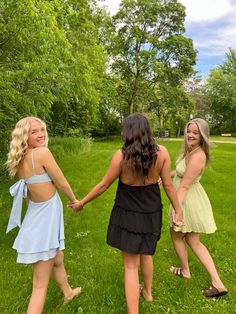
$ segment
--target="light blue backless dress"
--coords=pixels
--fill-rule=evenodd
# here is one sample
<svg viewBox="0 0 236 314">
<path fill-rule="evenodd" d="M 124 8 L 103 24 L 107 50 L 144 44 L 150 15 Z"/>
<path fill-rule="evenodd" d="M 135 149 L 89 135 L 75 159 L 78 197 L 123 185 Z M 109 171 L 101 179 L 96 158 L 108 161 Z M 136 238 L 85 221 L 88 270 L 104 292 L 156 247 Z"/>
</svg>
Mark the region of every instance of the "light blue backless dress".
<svg viewBox="0 0 236 314">
<path fill-rule="evenodd" d="M 64 243 L 65 238 L 64 233 L 63 206 L 60 198 L 57 192 L 49 200 L 42 202 L 34 202 L 29 199 L 27 211 L 21 224 L 22 205 L 23 197 L 27 198 L 27 184 L 40 183 L 52 181 L 47 173 L 36 174 L 26 179 L 21 179 L 11 186 L 9 190 L 11 195 L 14 197 L 13 204 L 7 228 L 7 233 L 17 226 L 21 227 L 12 247 L 18 252 L 17 261 L 18 263 L 29 264 L 50 259 L 55 257 L 58 250 L 62 250 L 65 248 Z M 35 173 L 33 154 L 33 149 L 32 152 L 32 166 Z"/>
</svg>

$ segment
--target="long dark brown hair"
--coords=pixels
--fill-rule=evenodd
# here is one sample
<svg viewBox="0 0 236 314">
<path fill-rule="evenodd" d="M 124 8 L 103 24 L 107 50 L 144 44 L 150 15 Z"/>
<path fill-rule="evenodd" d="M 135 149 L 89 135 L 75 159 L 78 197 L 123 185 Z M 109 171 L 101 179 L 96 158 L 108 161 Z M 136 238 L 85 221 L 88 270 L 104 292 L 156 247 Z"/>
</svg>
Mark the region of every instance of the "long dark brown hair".
<svg viewBox="0 0 236 314">
<path fill-rule="evenodd" d="M 152 136 L 150 126 L 148 121 L 146 117 L 139 113 L 134 113 L 125 118 L 123 122 L 122 134 L 122 138 L 124 143 L 122 149 L 124 157 L 124 164 L 131 169 L 133 175 L 139 178 L 143 179 L 147 178 L 150 169 L 154 164 L 156 160 L 157 156 L 158 146 L 155 142 Z"/>
</svg>

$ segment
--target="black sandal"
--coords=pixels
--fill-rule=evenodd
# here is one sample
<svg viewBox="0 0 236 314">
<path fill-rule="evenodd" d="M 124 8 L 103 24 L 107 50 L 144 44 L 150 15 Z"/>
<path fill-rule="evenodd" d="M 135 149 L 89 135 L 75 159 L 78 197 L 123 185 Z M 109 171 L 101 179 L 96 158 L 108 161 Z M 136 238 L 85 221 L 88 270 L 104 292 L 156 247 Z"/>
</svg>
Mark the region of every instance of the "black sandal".
<svg viewBox="0 0 236 314">
<path fill-rule="evenodd" d="M 229 292 L 226 290 L 219 290 L 212 285 L 213 286 L 210 286 L 207 290 L 203 290 L 202 293 L 202 295 L 206 297 L 217 298 L 227 294 Z"/>
</svg>

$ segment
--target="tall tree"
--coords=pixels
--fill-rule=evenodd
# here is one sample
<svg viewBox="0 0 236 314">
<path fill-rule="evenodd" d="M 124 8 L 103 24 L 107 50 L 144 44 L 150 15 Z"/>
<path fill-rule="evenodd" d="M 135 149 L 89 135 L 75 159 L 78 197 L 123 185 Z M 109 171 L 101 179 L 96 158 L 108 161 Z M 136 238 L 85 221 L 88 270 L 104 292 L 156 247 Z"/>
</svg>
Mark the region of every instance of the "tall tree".
<svg viewBox="0 0 236 314">
<path fill-rule="evenodd" d="M 73 62 L 69 64 L 68 78 L 70 81 L 70 88 L 68 91 L 70 98 L 67 102 L 58 102 L 54 103 L 51 115 L 53 123 L 53 128 L 55 133 L 66 133 L 67 128 L 75 128 L 80 129 L 81 133 L 87 134 L 91 132 L 96 125 L 98 116 L 102 85 L 105 76 L 106 62 L 106 54 L 100 42 L 99 25 L 99 20 L 97 16 L 97 8 L 94 1 L 86 0 L 77 1 L 76 0 L 63 1 L 61 9 L 58 13 L 57 18 L 59 26 L 65 30 L 66 37 L 72 48 L 71 53 L 73 58 Z"/>
<path fill-rule="evenodd" d="M 68 81 L 65 74 L 67 67 L 72 61 L 70 52 L 72 47 L 66 38 L 64 31 L 58 27 L 56 16 L 56 11 L 60 1 L 8 0 L 2 0 L 0 4 L 0 102 L 0 137 L 1 153 L 3 153 L 9 138 L 9 133 L 16 121 L 20 118 L 27 115 L 38 115 L 48 121 L 52 103 L 57 99 L 66 99 L 66 95 L 60 84 L 64 80 L 64 86 L 68 86 Z"/>
<path fill-rule="evenodd" d="M 89 0 L 83 0 L 79 2 L 74 0 L 58 0 L 48 1 L 24 0 L 20 1 L 12 0 L 3 0 L 0 5 L 1 12 L 0 17 L 0 69 L 0 120 L 2 130 L 10 129 L 17 119 L 26 115 L 38 115 L 47 120 L 53 133 L 66 134 L 69 128 L 78 128 L 83 133 L 87 134 L 96 123 L 100 96 L 99 90 L 105 71 L 106 54 L 99 42 L 99 31 L 95 24 L 95 17 L 93 11 L 93 2 Z"/>
<path fill-rule="evenodd" d="M 15 120 L 22 115 L 29 114 L 38 114 L 44 118 L 48 118 L 51 104 L 56 99 L 58 92 L 62 97 L 62 91 L 58 87 L 58 83 L 63 75 L 65 64 L 71 62 L 70 53 L 71 46 L 66 39 L 64 31 L 58 28 L 55 10 L 55 3 L 46 1 L 13 0 L 9 1 L 3 0 L 1 4 L 0 27 L 1 27 L 0 44 L 0 64 L 1 68 L 0 75 L 0 90 L 1 112 L 5 112 L 5 117 L 7 121 L 11 117 Z"/>
<path fill-rule="evenodd" d="M 150 101 L 155 102 L 154 96 L 157 90 L 161 93 L 165 91 L 165 86 L 168 85 L 174 87 L 178 86 L 187 76 L 192 70 L 192 66 L 195 62 L 196 53 L 192 44 L 192 40 L 183 36 L 185 30 L 183 25 L 185 16 L 185 11 L 183 6 L 175 0 L 122 0 L 119 12 L 114 16 L 113 21 L 115 29 L 112 40 L 112 45 L 110 49 L 112 73 L 119 79 L 117 89 L 120 96 L 119 100 L 123 107 L 123 113 L 127 114 L 137 110 L 142 110 Z"/>
<path fill-rule="evenodd" d="M 204 118 L 209 114 L 209 111 L 208 106 L 205 99 L 205 86 L 206 80 L 204 79 L 200 76 L 198 71 L 193 71 L 190 76 L 186 79 L 184 83 L 184 87 L 187 93 L 192 100 L 193 102 L 193 107 L 191 111 L 189 111 L 189 114 L 194 114 L 192 115 L 201 117 L 200 116 Z"/>
<path fill-rule="evenodd" d="M 212 126 L 219 132 L 223 133 L 228 132 L 236 132 L 236 50 L 230 49 L 226 56 L 226 61 L 221 65 L 215 69 L 211 70 L 210 75 L 207 81 L 206 86 L 206 98 L 209 108 L 209 117 L 210 117 Z"/>
</svg>

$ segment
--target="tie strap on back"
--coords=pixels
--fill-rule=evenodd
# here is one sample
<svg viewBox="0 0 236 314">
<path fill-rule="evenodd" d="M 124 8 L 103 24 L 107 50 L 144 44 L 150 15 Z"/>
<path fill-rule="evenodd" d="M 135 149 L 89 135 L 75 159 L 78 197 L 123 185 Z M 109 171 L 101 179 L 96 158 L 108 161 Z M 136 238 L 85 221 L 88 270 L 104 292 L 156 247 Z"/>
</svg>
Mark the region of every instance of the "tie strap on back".
<svg viewBox="0 0 236 314">
<path fill-rule="evenodd" d="M 9 190 L 10 194 L 14 197 L 13 204 L 7 228 L 7 233 L 17 226 L 20 227 L 21 225 L 22 205 L 23 197 L 26 198 L 27 196 L 27 187 L 26 183 L 24 179 L 21 179 L 11 186 Z"/>
</svg>

